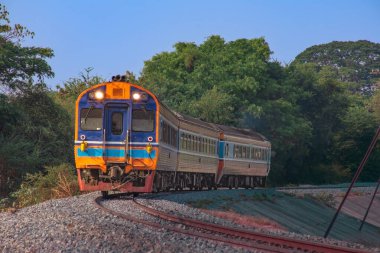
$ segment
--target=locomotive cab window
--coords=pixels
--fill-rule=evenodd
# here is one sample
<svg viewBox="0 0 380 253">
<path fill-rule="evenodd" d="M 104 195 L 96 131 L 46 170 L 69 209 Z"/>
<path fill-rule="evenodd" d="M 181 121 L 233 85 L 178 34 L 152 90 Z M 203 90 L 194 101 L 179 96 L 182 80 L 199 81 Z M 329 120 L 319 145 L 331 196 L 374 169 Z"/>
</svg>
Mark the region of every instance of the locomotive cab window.
<svg viewBox="0 0 380 253">
<path fill-rule="evenodd" d="M 81 109 L 80 115 L 81 119 L 80 122 L 80 126 L 82 130 L 101 130 L 102 128 L 102 109 L 96 108 L 91 108 L 93 107 L 89 108 L 85 108 Z"/>
<path fill-rule="evenodd" d="M 138 109 L 134 109 L 132 113 L 132 130 L 138 132 L 150 132 L 154 131 L 154 122 L 155 112 L 151 110 Z"/>
<path fill-rule="evenodd" d="M 111 127 L 112 134 L 117 135 L 121 135 L 123 132 L 123 114 L 120 112 L 113 112 L 112 115 L 112 129 Z"/>
</svg>

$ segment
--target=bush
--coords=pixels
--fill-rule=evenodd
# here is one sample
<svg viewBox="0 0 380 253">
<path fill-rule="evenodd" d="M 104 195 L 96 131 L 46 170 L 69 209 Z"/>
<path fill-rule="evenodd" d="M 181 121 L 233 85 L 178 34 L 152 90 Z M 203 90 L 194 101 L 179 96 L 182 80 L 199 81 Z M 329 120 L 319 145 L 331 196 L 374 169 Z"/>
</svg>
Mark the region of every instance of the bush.
<svg viewBox="0 0 380 253">
<path fill-rule="evenodd" d="M 19 208 L 39 203 L 51 199 L 62 198 L 80 194 L 74 167 L 69 164 L 62 164 L 58 166 L 47 167 L 45 173 L 40 172 L 33 174 L 27 174 L 19 189 L 11 195 L 15 199 L 14 206 Z"/>
</svg>

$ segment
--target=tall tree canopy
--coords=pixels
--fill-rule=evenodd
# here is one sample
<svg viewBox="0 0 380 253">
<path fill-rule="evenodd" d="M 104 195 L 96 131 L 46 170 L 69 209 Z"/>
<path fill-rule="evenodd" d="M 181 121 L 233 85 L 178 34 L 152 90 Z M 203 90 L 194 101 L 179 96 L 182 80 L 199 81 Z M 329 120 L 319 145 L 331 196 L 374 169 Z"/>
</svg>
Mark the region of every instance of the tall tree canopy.
<svg viewBox="0 0 380 253">
<path fill-rule="evenodd" d="M 11 25 L 9 18 L 9 14 L 4 5 L 0 4 L 0 87 L 4 89 L 10 88 L 11 90 L 24 91 L 34 84 L 43 85 L 43 79 L 46 77 L 53 77 L 54 75 L 50 66 L 46 61 L 47 58 L 51 58 L 53 56 L 53 52 L 50 48 L 34 47 L 23 47 L 20 43 L 23 38 L 30 36 L 34 36 L 34 33 L 29 31 L 27 28 L 19 24 Z"/>
<path fill-rule="evenodd" d="M 145 63 L 139 82 L 158 95 L 159 99 L 176 110 L 210 122 L 250 128 L 262 133 L 271 140 L 274 155 L 272 160 L 271 181 L 275 183 L 323 183 L 347 180 L 355 168 L 355 161 L 360 162 L 360 156 L 355 150 L 355 144 L 366 146 L 368 134 L 376 127 L 374 112 L 362 116 L 366 127 L 351 123 L 350 120 L 360 120 L 355 113 L 355 108 L 368 112 L 368 103 L 363 102 L 366 98 L 352 92 L 357 88 L 356 81 L 371 81 L 368 70 L 378 66 L 378 44 L 362 41 L 355 43 L 337 42 L 313 47 L 300 54 L 290 66 L 282 66 L 278 63 L 270 60 L 271 49 L 263 38 L 253 39 L 239 39 L 235 41 L 227 42 L 219 36 L 212 36 L 199 45 L 192 43 L 176 43 L 172 52 L 159 53 Z M 375 180 L 374 162 L 369 170 L 371 175 L 363 178 Z M 349 154 L 352 159 L 342 159 L 342 153 Z M 360 73 L 352 70 L 359 66 L 363 67 Z M 347 135 L 353 130 L 358 135 Z M 377 108 L 373 102 L 371 108 Z"/>
<path fill-rule="evenodd" d="M 4 6 L 0 4 L 0 124 L 0 195 L 6 194 L 17 188 L 23 177 L 28 172 L 34 172 L 42 170 L 47 165 L 52 165 L 72 161 L 71 143 L 70 118 L 68 113 L 52 99 L 51 92 L 45 87 L 44 78 L 51 78 L 54 74 L 46 60 L 54 55 L 50 48 L 34 47 L 24 47 L 21 43 L 24 38 L 35 34 L 18 24 L 12 26 L 8 16 L 9 14 Z"/>
<path fill-rule="evenodd" d="M 140 82 L 155 93 L 161 100 L 172 108 L 179 111 L 210 122 L 232 125 L 254 129 L 264 134 L 272 140 L 276 154 L 273 166 L 273 177 L 285 181 L 288 176 L 284 167 L 291 167 L 304 152 L 312 131 L 311 124 L 302 114 L 297 102 L 304 94 L 303 90 L 293 85 L 285 79 L 290 75 L 278 62 L 270 62 L 270 49 L 264 38 L 252 39 L 239 39 L 235 41 L 227 42 L 219 36 L 212 36 L 198 46 L 193 43 L 178 43 L 174 45 L 175 51 L 160 53 L 145 63 Z"/>
</svg>

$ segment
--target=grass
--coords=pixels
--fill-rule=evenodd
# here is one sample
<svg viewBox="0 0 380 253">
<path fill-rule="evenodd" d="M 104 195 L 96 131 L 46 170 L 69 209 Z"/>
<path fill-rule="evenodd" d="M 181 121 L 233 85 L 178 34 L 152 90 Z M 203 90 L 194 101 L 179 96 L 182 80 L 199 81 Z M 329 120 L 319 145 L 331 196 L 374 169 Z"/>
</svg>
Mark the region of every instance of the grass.
<svg viewBox="0 0 380 253">
<path fill-rule="evenodd" d="M 333 194 L 328 193 L 324 192 L 322 192 L 320 193 L 312 195 L 310 194 L 305 194 L 305 197 L 308 197 L 317 201 L 329 207 L 334 208 L 337 203 Z"/>
<path fill-rule="evenodd" d="M 8 197 L 0 200 L 0 211 L 6 211 L 10 209 L 26 207 L 27 206 L 36 204 L 50 199 L 54 199 L 68 197 L 80 194 L 74 167 L 69 164 L 62 164 L 58 166 L 47 167 L 45 173 L 27 174 L 19 189 Z"/>
</svg>

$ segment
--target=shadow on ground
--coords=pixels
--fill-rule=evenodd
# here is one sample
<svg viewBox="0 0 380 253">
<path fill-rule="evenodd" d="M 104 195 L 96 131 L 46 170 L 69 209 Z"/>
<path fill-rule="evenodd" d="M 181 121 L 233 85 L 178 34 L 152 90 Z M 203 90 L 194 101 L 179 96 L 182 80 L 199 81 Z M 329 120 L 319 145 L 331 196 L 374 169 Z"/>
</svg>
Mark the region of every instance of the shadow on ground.
<svg viewBox="0 0 380 253">
<path fill-rule="evenodd" d="M 323 236 L 331 220 L 335 213 L 335 209 L 329 207 L 324 203 L 315 199 L 310 196 L 303 197 L 299 197 L 269 189 L 264 189 L 248 190 L 241 189 L 237 190 L 225 190 L 194 192 L 181 194 L 167 195 L 162 198 L 172 201 L 187 204 L 194 207 L 212 210 L 226 211 L 230 211 L 249 216 L 264 217 L 277 222 L 291 232 L 319 236 Z M 330 233 L 329 238 L 358 243 L 372 247 L 380 247 L 380 228 L 374 226 L 366 223 L 361 232 L 358 230 L 361 221 L 357 219 L 342 213 L 338 217 L 334 226 Z"/>
</svg>

